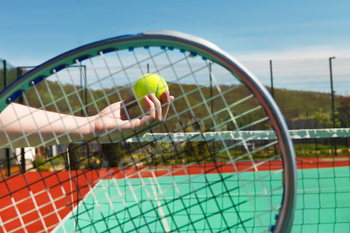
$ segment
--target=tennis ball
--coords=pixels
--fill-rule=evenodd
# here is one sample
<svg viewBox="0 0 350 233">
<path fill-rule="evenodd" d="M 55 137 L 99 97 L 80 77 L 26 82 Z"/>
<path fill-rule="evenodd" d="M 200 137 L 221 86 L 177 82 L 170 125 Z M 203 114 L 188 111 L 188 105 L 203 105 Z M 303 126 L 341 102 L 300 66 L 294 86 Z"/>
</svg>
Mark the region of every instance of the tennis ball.
<svg viewBox="0 0 350 233">
<path fill-rule="evenodd" d="M 143 96 L 147 96 L 152 93 L 160 100 L 161 96 L 164 91 L 169 90 L 168 86 L 165 80 L 160 76 L 156 74 L 149 73 L 142 76 L 138 79 L 134 85 L 134 90 L 137 98 L 142 106 L 146 106 L 143 103 L 143 99 L 142 101 Z"/>
</svg>

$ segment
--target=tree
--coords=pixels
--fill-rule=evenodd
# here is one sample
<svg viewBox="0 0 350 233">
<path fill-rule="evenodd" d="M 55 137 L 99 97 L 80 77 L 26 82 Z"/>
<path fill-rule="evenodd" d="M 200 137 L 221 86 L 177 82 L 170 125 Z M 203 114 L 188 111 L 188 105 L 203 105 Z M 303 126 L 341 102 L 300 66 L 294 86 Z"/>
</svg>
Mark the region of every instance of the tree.
<svg viewBox="0 0 350 233">
<path fill-rule="evenodd" d="M 331 112 L 323 112 L 323 108 L 319 108 L 319 110 L 315 112 L 315 120 L 320 122 L 323 126 L 328 127 L 333 127 L 333 122 L 331 114 Z M 335 111 L 335 127 L 340 127 L 340 122 L 338 118 L 337 120 L 338 113 L 339 115 L 338 111 Z"/>
<path fill-rule="evenodd" d="M 345 96 L 347 97 L 340 96 L 340 104 L 342 106 L 338 108 L 340 122 L 342 127 L 349 127 L 350 125 L 350 96 Z"/>
</svg>

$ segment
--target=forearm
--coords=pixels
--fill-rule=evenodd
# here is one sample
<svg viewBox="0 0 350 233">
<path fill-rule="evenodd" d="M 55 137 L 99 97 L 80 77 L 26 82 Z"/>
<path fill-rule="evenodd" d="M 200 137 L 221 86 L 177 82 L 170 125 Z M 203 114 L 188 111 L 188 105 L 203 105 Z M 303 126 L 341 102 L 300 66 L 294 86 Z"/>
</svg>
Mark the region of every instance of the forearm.
<svg viewBox="0 0 350 233">
<path fill-rule="evenodd" d="M 8 106 L 0 115 L 0 145 L 4 145 L 8 143 L 8 141 L 12 142 L 12 147 L 27 147 L 31 146 L 33 147 L 44 144 L 46 145 L 61 144 L 76 141 L 81 141 L 90 135 L 91 135 L 91 128 L 94 124 L 93 117 L 80 117 L 69 115 L 61 114 L 54 112 L 40 110 L 15 103 Z M 11 147 L 11 145 L 7 145 L 6 147 Z"/>
</svg>

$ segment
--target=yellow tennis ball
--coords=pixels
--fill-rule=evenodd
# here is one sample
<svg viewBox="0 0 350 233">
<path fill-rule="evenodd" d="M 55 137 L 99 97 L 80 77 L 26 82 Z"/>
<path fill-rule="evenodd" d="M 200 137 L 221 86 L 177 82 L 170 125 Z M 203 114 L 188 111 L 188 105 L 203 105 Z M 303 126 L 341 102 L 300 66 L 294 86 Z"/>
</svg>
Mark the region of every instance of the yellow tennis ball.
<svg viewBox="0 0 350 233">
<path fill-rule="evenodd" d="M 169 90 L 168 86 L 165 80 L 160 76 L 156 74 L 149 73 L 142 76 L 138 79 L 134 85 L 134 89 L 136 96 L 140 103 L 144 106 L 142 98 L 151 94 L 152 93 L 160 100 L 161 96 L 164 91 Z"/>
</svg>

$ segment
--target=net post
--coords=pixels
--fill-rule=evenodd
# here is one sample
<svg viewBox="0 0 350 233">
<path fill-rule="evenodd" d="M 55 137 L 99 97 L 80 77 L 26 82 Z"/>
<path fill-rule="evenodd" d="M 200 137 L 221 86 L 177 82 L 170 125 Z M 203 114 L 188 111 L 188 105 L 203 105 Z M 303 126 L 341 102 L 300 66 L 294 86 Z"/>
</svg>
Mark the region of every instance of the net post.
<svg viewBox="0 0 350 233">
<path fill-rule="evenodd" d="M 210 89 L 210 95 L 211 101 L 210 108 L 212 116 L 214 112 L 213 93 L 212 76 L 212 62 L 209 62 L 209 73 Z M 215 144 L 216 144 L 214 140 L 211 144 L 212 147 L 214 151 L 214 155 L 215 153 Z M 214 130 L 214 122 L 212 119 L 212 127 Z"/>
<path fill-rule="evenodd" d="M 271 94 L 274 99 L 274 93 L 273 78 L 273 73 L 272 64 L 272 60 L 268 61 L 270 62 L 270 71 L 271 85 Z"/>
<path fill-rule="evenodd" d="M 335 112 L 334 107 L 335 109 L 334 98 L 333 82 L 332 67 L 332 59 L 335 59 L 335 57 L 330 57 L 329 60 L 330 77 L 331 91 L 332 108 L 332 114 L 333 128 L 335 128 Z M 336 157 L 337 155 L 337 151 L 336 140 L 335 138 L 330 140 L 334 143 L 334 153 Z"/>
</svg>

